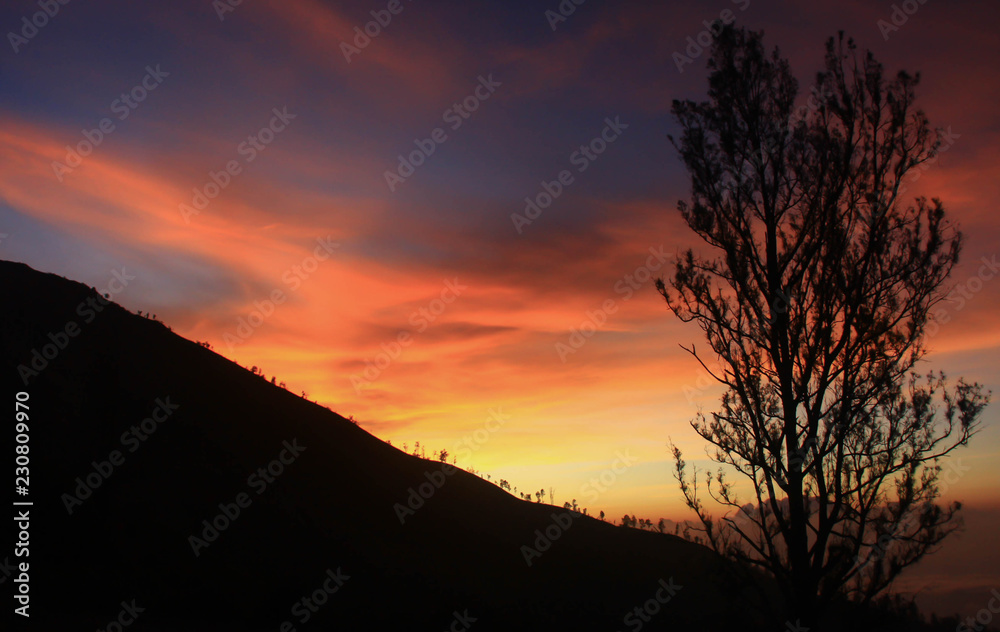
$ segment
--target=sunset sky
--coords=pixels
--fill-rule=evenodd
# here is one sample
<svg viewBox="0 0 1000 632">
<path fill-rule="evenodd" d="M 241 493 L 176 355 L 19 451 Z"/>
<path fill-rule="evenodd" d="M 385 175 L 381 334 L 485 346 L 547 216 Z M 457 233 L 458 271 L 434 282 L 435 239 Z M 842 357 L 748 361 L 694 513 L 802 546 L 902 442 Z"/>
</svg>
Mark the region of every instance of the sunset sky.
<svg viewBox="0 0 1000 632">
<path fill-rule="evenodd" d="M 842 28 L 894 72 L 902 67 L 923 73 L 918 96 L 933 125 L 952 131 L 946 150 L 911 191 L 941 197 L 968 239 L 953 281 L 969 294 L 945 305 L 950 318 L 931 339 L 927 367 L 976 380 L 1000 394 L 1000 278 L 969 284 L 984 264 L 1000 257 L 1000 126 L 996 3 L 929 0 L 893 32 L 878 27 L 893 14 L 891 1 L 812 4 L 756 0 L 695 3 L 585 2 L 563 21 L 549 21 L 559 2 L 328 2 L 320 0 L 247 0 L 235 6 L 203 0 L 163 3 L 69 2 L 37 30 L 21 20 L 40 11 L 36 2 L 5 1 L 0 17 L 6 38 L 0 63 L 0 255 L 104 289 L 122 267 L 133 280 L 113 299 L 131 310 L 151 311 L 185 338 L 210 342 L 217 352 L 246 366 L 254 365 L 396 445 L 416 442 L 459 455 L 459 464 L 509 481 L 521 491 L 554 488 L 558 505 L 574 498 L 593 512 L 686 519 L 665 443 L 672 436 L 696 466 L 710 465 L 689 421 L 699 408 L 711 412 L 719 395 L 679 344 L 705 346 L 699 330 L 672 317 L 650 279 L 668 273 L 675 251 L 698 245 L 675 209 L 688 192 L 687 177 L 666 135 L 678 131 L 669 113 L 672 98 L 705 98 L 705 55 L 679 67 L 676 60 L 711 20 L 728 10 L 788 56 L 805 92 L 821 64 L 824 39 Z M 960 456 L 969 469 L 945 492 L 978 508 L 1000 506 L 1000 403 L 985 412 L 986 428 Z M 604 491 L 586 486 L 621 456 L 637 461 Z M 367 43 L 353 31 L 375 18 L 392 16 Z M 399 163 L 421 147 L 434 149 L 411 168 Z M 561 189 L 528 223 L 525 197 L 544 203 Z M 506 422 L 486 425 L 492 410 L 501 410 Z M 81 143 L 86 156 L 67 155 Z M 464 437 L 477 449 L 460 451 Z"/>
</svg>

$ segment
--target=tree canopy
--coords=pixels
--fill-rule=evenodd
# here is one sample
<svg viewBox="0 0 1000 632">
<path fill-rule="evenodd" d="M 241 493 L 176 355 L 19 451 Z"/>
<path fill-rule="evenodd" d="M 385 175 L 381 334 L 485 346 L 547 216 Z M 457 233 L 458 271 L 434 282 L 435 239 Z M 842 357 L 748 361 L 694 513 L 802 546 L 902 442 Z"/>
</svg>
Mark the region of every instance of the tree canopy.
<svg viewBox="0 0 1000 632">
<path fill-rule="evenodd" d="M 842 35 L 830 39 L 807 106 L 801 104 L 799 85 L 778 50 L 766 52 L 760 34 L 727 25 L 712 46 L 707 102 L 674 101 L 672 110 L 682 133 L 671 139 L 690 175 L 691 198 L 678 204 L 683 219 L 706 246 L 698 255 L 693 249 L 679 255 L 672 280 L 656 282 L 671 311 L 684 321 L 698 323 L 710 351 L 686 347 L 725 389 L 718 410 L 691 422 L 698 434 L 714 447 L 711 457 L 721 468 L 706 481 L 710 495 L 729 509 L 721 523 L 710 516 L 698 495 L 698 476 L 689 477 L 680 449 L 673 447 L 677 476 L 687 503 L 700 516 L 708 541 L 720 552 L 774 576 L 781 590 L 786 615 L 807 625 L 836 598 L 871 601 L 906 567 L 917 562 L 958 525 L 959 504 L 938 505 L 940 460 L 973 437 L 990 393 L 960 379 L 952 385 L 938 372 L 919 377 L 929 310 L 944 298 L 946 281 L 959 259 L 963 239 L 939 200 L 903 196 L 906 174 L 934 157 L 941 139 L 914 102 L 919 76 L 901 72 L 888 78 L 881 64 Z M 745 484 L 750 497 L 738 495 L 733 474 Z"/>
</svg>

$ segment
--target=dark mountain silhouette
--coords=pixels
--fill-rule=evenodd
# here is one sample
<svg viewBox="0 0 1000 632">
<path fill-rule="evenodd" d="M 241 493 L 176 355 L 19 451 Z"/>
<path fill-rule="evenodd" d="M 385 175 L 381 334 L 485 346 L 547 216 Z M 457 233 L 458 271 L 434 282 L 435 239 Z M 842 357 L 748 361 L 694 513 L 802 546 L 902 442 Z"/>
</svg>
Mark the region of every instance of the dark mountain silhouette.
<svg viewBox="0 0 1000 632">
<path fill-rule="evenodd" d="M 461 469 L 440 477 L 441 464 L 406 455 L 337 414 L 275 386 L 204 347 L 175 335 L 162 323 L 135 315 L 111 302 L 98 313 L 101 300 L 95 289 L 19 264 L 0 261 L 0 353 L 14 380 L 7 398 L 22 390 L 30 394 L 31 515 L 30 574 L 32 629 L 104 629 L 129 604 L 143 608 L 132 629 L 225 630 L 355 629 L 470 630 L 638 629 L 624 617 L 647 604 L 660 611 L 637 621 L 643 630 L 754 629 L 752 616 L 712 551 L 677 537 L 617 527 L 578 515 L 529 568 L 521 550 L 567 512 L 560 508 L 523 501 Z M 233 508 L 242 492 L 250 502 L 196 557 L 189 537 L 206 535 L 204 523 Z M 402 525 L 394 508 L 429 477 L 446 482 Z M 325 585 L 335 588 L 339 568 L 342 585 L 312 612 L 299 602 Z M 272 481 L 247 478 L 282 455 L 288 462 Z M 665 606 L 653 603 L 661 582 L 681 587 Z M 78 485 L 89 477 L 101 484 L 88 496 Z M 39 374 L 18 374 L 17 366 L 33 367 Z M 155 411 L 162 422 L 141 422 Z"/>
</svg>

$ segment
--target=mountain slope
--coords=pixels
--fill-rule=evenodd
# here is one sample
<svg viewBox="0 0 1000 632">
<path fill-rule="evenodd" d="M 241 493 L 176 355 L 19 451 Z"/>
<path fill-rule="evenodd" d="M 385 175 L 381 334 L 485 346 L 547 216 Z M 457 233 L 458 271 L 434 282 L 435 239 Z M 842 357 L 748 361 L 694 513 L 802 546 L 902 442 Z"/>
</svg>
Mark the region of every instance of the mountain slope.
<svg viewBox="0 0 1000 632">
<path fill-rule="evenodd" d="M 142 608 L 136 629 L 232 630 L 373 629 L 457 630 L 628 629 L 750 629 L 743 603 L 735 601 L 716 557 L 705 548 L 674 537 L 621 528 L 546 505 L 525 502 L 462 470 L 442 473 L 442 465 L 402 453 L 342 417 L 273 385 L 222 357 L 112 303 L 98 311 L 100 297 L 89 287 L 15 263 L 0 262 L 0 354 L 14 381 L 5 393 L 9 407 L 18 390 L 29 393 L 31 468 L 31 609 L 33 624 L 105 626 L 133 601 Z M 529 567 L 521 550 L 547 529 L 558 538 Z M 397 507 L 422 485 L 429 498 L 401 524 Z M 668 596 L 664 584 L 676 593 L 661 609 L 654 596 Z M 203 521 L 215 520 L 221 528 L 216 538 Z M 51 354 L 61 346 L 54 358 L 42 362 L 32 351 Z M 624 618 L 645 605 L 652 614 Z M 318 590 L 315 604 L 300 601 Z M 270 464 L 272 474 L 255 474 Z"/>
</svg>

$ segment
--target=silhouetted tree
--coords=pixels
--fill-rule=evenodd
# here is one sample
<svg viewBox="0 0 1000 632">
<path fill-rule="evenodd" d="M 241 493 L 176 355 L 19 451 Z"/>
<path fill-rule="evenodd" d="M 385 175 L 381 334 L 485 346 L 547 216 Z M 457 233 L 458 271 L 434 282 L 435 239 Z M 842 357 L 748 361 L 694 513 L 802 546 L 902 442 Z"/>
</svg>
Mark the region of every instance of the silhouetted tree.
<svg viewBox="0 0 1000 632">
<path fill-rule="evenodd" d="M 691 422 L 698 434 L 715 447 L 714 460 L 747 479 L 754 502 L 743 508 L 723 470 L 707 479 L 709 495 L 738 514 L 715 524 L 699 500 L 697 474 L 689 481 L 680 450 L 673 447 L 677 477 L 688 506 L 699 515 L 708 542 L 718 551 L 774 574 L 793 618 L 810 627 L 824 607 L 840 594 L 866 603 L 956 528 L 959 505 L 937 506 L 939 459 L 969 441 L 990 395 L 962 379 L 950 390 L 941 374 L 918 380 L 913 369 L 925 353 L 923 336 L 929 309 L 944 297 L 942 287 L 958 259 L 962 237 L 947 221 L 940 200 L 904 200 L 899 193 L 906 172 L 934 157 L 940 144 L 923 113 L 913 107 L 918 77 L 901 72 L 890 80 L 870 53 L 862 54 L 842 35 L 827 42 L 824 68 L 817 76 L 815 108 L 795 109 L 798 85 L 778 52 L 766 54 L 760 34 L 729 26 L 722 30 L 711 51 L 708 102 L 674 101 L 672 110 L 683 132 L 679 142 L 671 138 L 691 176 L 692 197 L 678 206 L 685 223 L 717 253 L 706 259 L 689 251 L 679 257 L 669 291 L 661 279 L 656 285 L 675 315 L 700 326 L 720 367 L 709 369 L 706 355 L 687 349 L 725 388 L 720 410 Z M 874 560 L 869 558 L 882 538 L 889 538 Z M 934 399 L 938 394 L 944 402 L 943 416 Z"/>
</svg>

